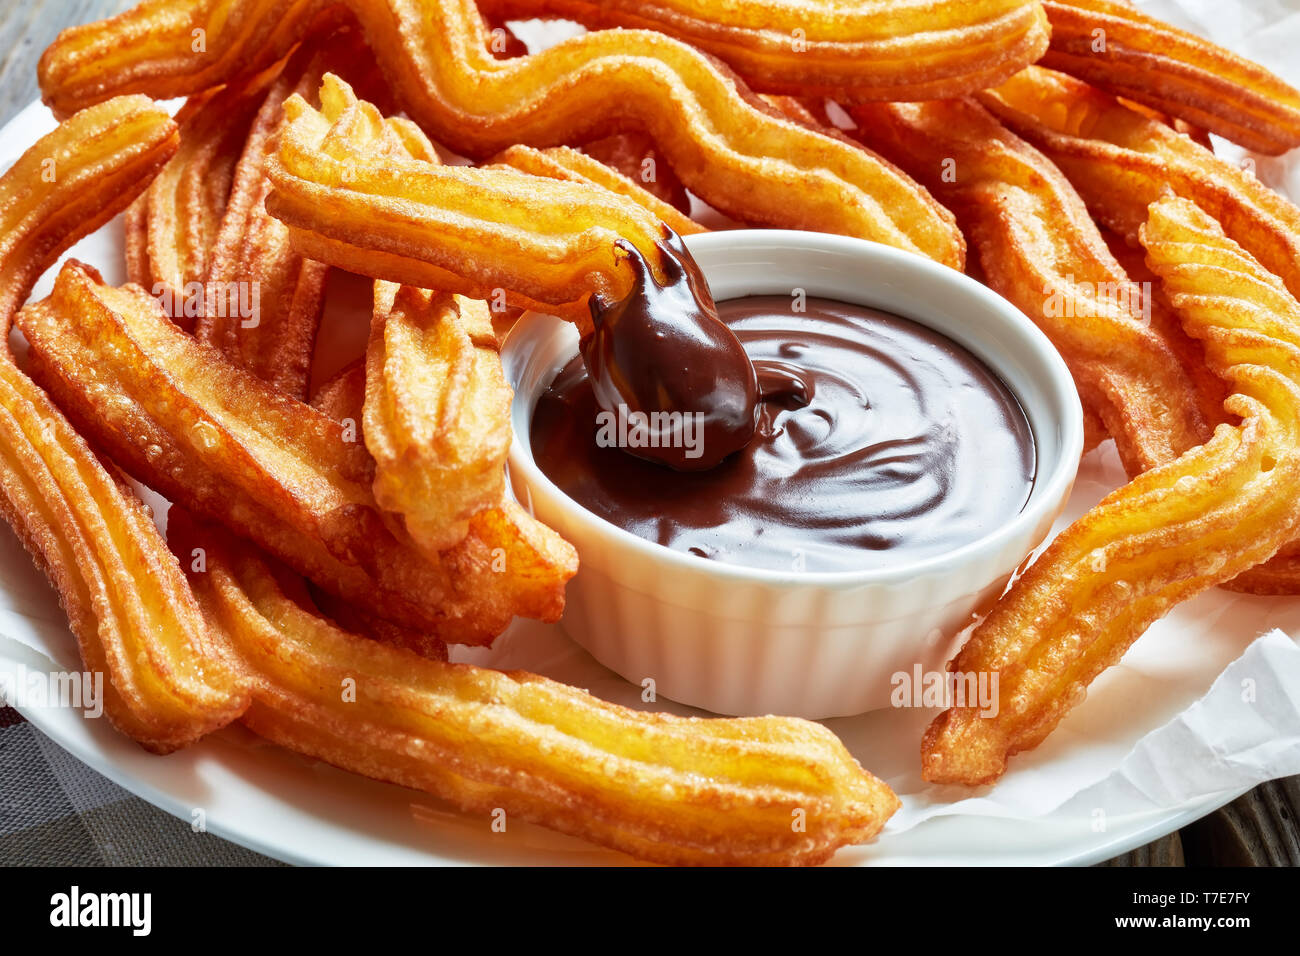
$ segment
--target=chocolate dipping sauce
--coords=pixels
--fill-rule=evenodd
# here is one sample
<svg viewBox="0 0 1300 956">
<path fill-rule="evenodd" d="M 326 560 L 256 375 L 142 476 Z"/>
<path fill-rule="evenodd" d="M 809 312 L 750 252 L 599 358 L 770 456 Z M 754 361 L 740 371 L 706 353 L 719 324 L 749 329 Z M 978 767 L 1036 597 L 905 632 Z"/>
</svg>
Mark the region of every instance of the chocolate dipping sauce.
<svg viewBox="0 0 1300 956">
<path fill-rule="evenodd" d="M 989 369 L 962 347 L 934 331 L 894 315 L 833 300 L 808 298 L 805 312 L 793 312 L 790 296 L 756 296 L 718 302 L 718 315 L 735 336 L 757 369 L 759 399 L 756 431 L 749 443 L 708 449 L 716 434 L 687 431 L 681 438 L 695 438 L 699 459 L 723 460 L 704 471 L 676 471 L 634 456 L 618 444 L 645 440 L 646 433 L 603 414 L 581 357 L 570 362 L 539 400 L 532 422 L 532 451 L 541 470 L 578 504 L 634 534 L 680 551 L 753 568 L 818 571 L 864 570 L 941 554 L 988 534 L 1023 509 L 1033 485 L 1037 463 L 1031 430 L 1017 400 Z"/>
<path fill-rule="evenodd" d="M 685 454 L 682 441 L 662 440 L 623 450 L 678 470 L 708 470 L 752 440 L 758 422 L 759 386 L 755 371 L 740 342 L 719 317 L 707 282 L 677 234 L 665 226 L 665 238 L 657 244 L 662 282 L 656 280 L 637 248 L 622 239 L 615 244 L 634 274 L 630 293 L 614 303 L 591 298 L 592 331 L 581 340 L 580 349 L 598 407 L 616 412 L 620 408 L 658 422 L 657 413 L 697 413 L 704 440 L 698 444 L 701 454 Z"/>
</svg>

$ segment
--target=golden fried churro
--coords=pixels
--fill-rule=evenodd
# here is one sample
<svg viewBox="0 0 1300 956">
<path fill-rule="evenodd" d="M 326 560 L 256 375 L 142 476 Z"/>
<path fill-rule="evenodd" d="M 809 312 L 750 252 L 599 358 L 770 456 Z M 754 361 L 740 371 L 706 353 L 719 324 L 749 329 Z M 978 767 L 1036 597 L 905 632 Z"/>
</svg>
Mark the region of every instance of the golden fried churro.
<svg viewBox="0 0 1300 956">
<path fill-rule="evenodd" d="M 1016 305 L 1049 336 L 1068 363 L 1085 403 L 1096 411 L 1115 441 L 1130 476 L 1171 459 L 1209 437 L 1193 383 L 1167 344 L 1145 323 L 1142 295 L 1112 256 L 1079 197 L 1049 160 L 1010 132 L 971 99 L 918 104 L 863 104 L 851 110 L 861 136 L 931 185 L 956 212 L 978 255 L 986 283 Z"/>
<path fill-rule="evenodd" d="M 1159 279 L 1146 264 L 1144 250 L 1131 246 L 1113 230 L 1103 229 L 1102 234 L 1112 254 L 1130 280 L 1141 286 L 1145 306 L 1149 307 L 1151 328 L 1175 355 L 1196 390 L 1198 407 L 1202 418 L 1212 428 L 1227 420 L 1223 405 L 1229 394 L 1228 384 L 1207 366 L 1202 343 L 1188 335 L 1164 293 Z"/>
<path fill-rule="evenodd" d="M 269 211 L 289 225 L 295 246 L 313 258 L 376 277 L 485 300 L 498 299 L 503 289 L 516 304 L 548 310 L 589 324 L 588 296 L 594 292 L 616 302 L 631 289 L 631 271 L 620 267 L 614 242 L 621 238 L 634 245 L 649 262 L 659 262 L 660 221 L 645 208 L 593 184 L 532 176 L 512 169 L 447 167 L 401 155 L 381 155 L 373 144 L 385 135 L 388 124 L 371 104 L 358 101 L 347 84 L 330 74 L 321 88 L 321 111 L 292 96 L 285 104 L 286 123 L 276 153 L 267 157 L 267 169 L 275 187 L 266 204 Z"/>
<path fill-rule="evenodd" d="M 1264 68 L 1198 36 L 1173 27 L 1118 0 L 1048 0 L 1044 4 L 1051 22 L 1051 47 L 1041 61 L 1044 66 L 1075 75 L 1103 89 L 1183 119 L 1241 145 L 1268 154 L 1278 154 L 1300 145 L 1300 93 Z"/>
<path fill-rule="evenodd" d="M 203 283 L 207 277 L 209 260 L 231 192 L 235 169 L 252 121 L 273 77 L 265 74 L 217 91 L 191 98 L 175 117 L 180 127 L 180 149 L 129 211 L 126 233 L 128 278 L 163 299 L 173 320 L 188 330 L 204 309 Z"/>
<path fill-rule="evenodd" d="M 962 239 L 945 210 L 912 181 L 870 153 L 787 120 L 754 96 L 708 55 L 660 33 L 614 30 L 584 34 L 539 53 L 498 61 L 489 50 L 491 38 L 472 0 L 347 0 L 343 6 L 357 17 L 372 48 L 386 51 L 380 65 L 403 108 L 430 135 L 467 156 L 483 159 L 517 143 L 541 147 L 561 145 L 631 128 L 648 133 L 682 182 L 702 199 L 740 221 L 845 234 L 878 240 L 960 268 L 964 253 Z M 144 90 L 155 96 L 197 92 L 276 62 L 311 26 L 322 1 L 291 4 L 278 0 L 151 0 L 117 18 L 64 32 L 41 60 L 42 90 L 52 108 L 66 110 L 120 91 Z M 205 31 L 205 53 L 188 53 L 195 29 Z"/>
<path fill-rule="evenodd" d="M 641 205 L 680 236 L 708 231 L 674 207 L 618 171 L 591 157 L 568 147 L 554 147 L 543 151 L 524 146 L 513 146 L 494 156 L 487 168 L 497 165 L 507 166 L 532 175 L 597 185 L 623 196 Z"/>
<path fill-rule="evenodd" d="M 228 358 L 291 396 L 305 401 L 316 339 L 322 315 L 328 266 L 305 258 L 292 249 L 286 226 L 266 212 L 264 202 L 272 187 L 264 171 L 265 151 L 280 126 L 284 101 L 294 93 L 313 101 L 326 71 L 346 69 L 379 90 L 373 58 L 356 30 L 340 30 L 319 44 L 305 43 L 292 57 L 262 103 L 240 157 L 225 214 L 211 254 L 206 286 L 207 307 L 196 323 L 195 335 L 221 348 Z"/>
<path fill-rule="evenodd" d="M 6 341 L 0 348 L 7 352 L 7 337 L 14 313 L 23 303 L 38 277 L 58 258 L 50 250 L 65 250 L 81 237 L 93 232 L 124 209 L 178 150 L 176 125 L 144 97 L 131 95 L 83 112 L 28 149 L 0 180 L 0 207 L 5 217 L 5 228 L 0 231 L 0 309 Z"/>
<path fill-rule="evenodd" d="M 1141 235 L 1151 264 L 1189 333 L 1204 342 L 1207 363 L 1233 386 L 1226 408 L 1242 418 L 1240 426 L 1220 425 L 1210 441 L 1170 463 L 1143 474 L 1108 497 L 1059 536 L 998 603 L 949 666 L 955 671 L 998 671 L 1000 707 L 996 716 L 983 718 L 970 707 L 946 710 L 928 729 L 923 744 L 923 772 L 928 781 L 972 784 L 989 783 L 1004 771 L 1008 756 L 1036 746 L 1083 696 L 1090 681 L 1114 662 L 1151 623 L 1177 603 L 1265 560 L 1294 535 L 1300 514 L 1295 505 L 1300 475 L 1300 305 L 1280 281 L 1223 234 L 1217 223 L 1192 203 L 1171 196 L 1155 203 Z"/>
<path fill-rule="evenodd" d="M 480 0 L 480 7 L 494 16 L 518 19 L 541 16 L 562 16 L 592 27 L 630 27 L 660 31 L 703 49 L 729 64 L 754 89 L 768 92 L 831 95 L 849 103 L 864 100 L 918 100 L 948 98 L 988 86 L 1039 58 L 1047 47 L 1048 29 L 1040 4 L 1023 0 L 972 0 L 956 3 L 927 0 L 903 5 L 886 0 L 846 3 L 833 0 L 743 0 L 724 4 L 695 0 Z"/>
<path fill-rule="evenodd" d="M 248 704 L 247 687 L 201 615 L 178 564 L 158 532 L 147 509 L 113 467 L 100 460 L 45 394 L 15 366 L 6 346 L 0 357 L 0 511 L 56 589 L 88 671 L 106 676 L 103 705 L 113 726 L 154 752 L 172 751 L 235 719 Z M 80 237 L 93 231 L 130 204 L 177 149 L 177 125 L 144 97 L 122 97 L 79 113 L 31 147 L 0 180 L 0 310 L 5 331 L 39 275 Z"/>
<path fill-rule="evenodd" d="M 461 578 L 465 590 L 479 594 L 479 601 L 494 603 L 501 613 L 555 620 L 563 610 L 562 587 L 577 569 L 576 551 L 561 537 L 526 513 L 505 493 L 494 507 L 479 511 L 470 519 L 468 535 L 461 545 L 441 554 L 441 562 Z M 355 441 L 368 441 L 362 429 L 367 384 L 366 363 L 359 362 L 347 367 L 319 389 L 312 402 L 316 408 L 343 426 L 344 434 L 351 434 Z M 341 616 L 334 604 L 330 613 L 340 620 L 363 620 L 353 616 Z M 539 596 L 551 596 L 549 601 L 539 600 Z M 486 553 L 479 542 L 488 542 Z"/>
<path fill-rule="evenodd" d="M 113 726 L 152 752 L 168 753 L 237 718 L 247 705 L 247 690 L 236 666 L 223 656 L 223 647 L 201 617 L 179 567 L 142 502 L 113 468 L 100 460 L 61 415 L 49 398 L 6 359 L 0 359 L 0 511 L 58 592 L 87 672 L 105 675 L 103 706 Z"/>
<path fill-rule="evenodd" d="M 303 258 L 292 249 L 285 226 L 265 212 L 264 201 L 271 188 L 262 168 L 267 142 L 279 125 L 283 101 L 296 90 L 308 95 L 318 86 L 326 66 L 313 56 L 311 64 L 301 63 L 309 51 L 303 50 L 270 89 L 256 115 L 234 172 L 229 200 L 215 236 L 205 280 L 205 308 L 195 324 L 195 336 L 220 348 L 233 363 L 238 364 L 295 398 L 305 399 L 317 330 L 323 309 L 328 266 Z M 240 290 L 255 290 L 255 309 L 240 309 L 240 305 L 254 303 L 252 293 Z"/>
<path fill-rule="evenodd" d="M 1113 97 L 1069 76 L 1034 66 L 979 98 L 1009 127 L 1043 151 L 1064 171 L 1095 217 L 1134 243 L 1149 204 L 1170 190 L 1195 202 L 1221 223 L 1227 235 L 1285 281 L 1292 294 L 1300 297 L 1300 209 L 1248 173 L 1163 125 L 1124 107 Z"/>
<path fill-rule="evenodd" d="M 478 512 L 497 504 L 505 493 L 504 470 L 511 437 L 509 413 L 513 392 L 506 382 L 488 309 L 485 302 L 380 282 L 375 286 L 375 305 L 366 357 L 364 440 L 375 462 L 374 494 L 379 506 L 401 516 L 410 535 L 423 550 L 435 553 L 459 543 L 468 532 L 470 519 Z"/>
<path fill-rule="evenodd" d="M 352 603 L 313 586 L 311 596 L 314 603 L 344 629 L 438 660 L 447 660 L 446 644 L 436 635 L 423 630 L 407 628 L 364 611 Z M 346 433 L 351 431 L 355 440 L 359 440 L 366 386 L 366 360 L 362 358 L 346 366 L 333 377 L 321 385 L 312 397 L 312 407 L 343 425 Z"/>
<path fill-rule="evenodd" d="M 352 22 L 345 6 L 334 0 L 268 0 L 261 10 L 229 10 L 229 5 L 209 0 L 197 4 L 174 0 L 147 0 L 112 18 L 66 28 L 43 53 L 37 72 L 43 99 L 58 118 L 113 96 L 139 92 L 157 99 L 196 96 L 272 67 L 308 37 L 323 36 Z M 242 34 L 241 41 L 257 54 L 241 57 L 232 45 L 233 34 Z"/>
<path fill-rule="evenodd" d="M 1094 216 L 1133 243 L 1151 203 L 1170 191 L 1189 199 L 1216 218 L 1228 236 L 1283 280 L 1293 295 L 1300 295 L 1300 209 L 1251 175 L 1153 119 L 1125 107 L 1113 97 L 1073 77 L 1034 66 L 996 89 L 980 94 L 980 99 L 1006 124 L 1046 153 L 1074 184 Z M 1292 542 L 1264 567 L 1250 570 L 1225 586 L 1231 589 L 1265 594 L 1300 593 L 1300 542 Z M 1203 400 L 1214 393 L 1213 381 L 1204 372 L 1194 373 Z"/>
<path fill-rule="evenodd" d="M 21 312 L 19 322 L 30 343 L 33 372 L 74 420 L 135 476 L 195 512 L 220 520 L 278 555 L 316 583 L 382 617 L 459 642 L 488 643 L 516 614 L 554 620 L 563 608 L 563 584 L 577 563 L 565 542 L 509 506 L 476 516 L 466 540 L 433 562 L 388 529 L 370 488 L 374 465 L 356 434 L 350 442 L 344 427 L 225 361 L 217 350 L 186 335 L 167 322 L 156 302 L 137 287 L 110 288 L 89 267 L 69 262 L 62 271 L 50 298 Z"/>
<path fill-rule="evenodd" d="M 193 524 L 172 530 L 181 551 L 203 548 L 210 556 L 206 572 L 192 574 L 192 584 L 215 626 L 222 627 L 253 673 L 254 702 L 244 721 L 253 731 L 283 746 L 368 776 L 427 791 L 468 812 L 485 815 L 502 808 L 510 818 L 533 822 L 653 861 L 675 864 L 789 864 L 822 862 L 841 846 L 871 839 L 900 804 L 890 789 L 862 769 L 833 734 L 818 724 L 791 718 L 699 719 L 630 711 L 540 676 L 433 661 L 339 630 L 286 596 L 275 568 L 214 526 Z M 356 701 L 343 702 L 337 689 L 345 677 L 355 681 Z M 806 833 L 790 824 L 795 811 L 802 811 Z"/>
</svg>

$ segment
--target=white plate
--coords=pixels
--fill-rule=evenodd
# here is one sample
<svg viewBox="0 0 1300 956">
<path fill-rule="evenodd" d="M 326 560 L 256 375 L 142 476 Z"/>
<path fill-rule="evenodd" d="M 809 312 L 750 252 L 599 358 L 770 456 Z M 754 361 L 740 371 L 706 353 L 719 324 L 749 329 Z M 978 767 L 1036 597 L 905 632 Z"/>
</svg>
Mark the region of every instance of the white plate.
<svg viewBox="0 0 1300 956">
<path fill-rule="evenodd" d="M 492 833 L 489 819 L 464 816 L 427 795 L 357 777 L 271 746 L 238 727 L 227 729 L 165 759 L 149 755 L 113 731 L 106 721 L 84 719 L 77 710 L 22 710 L 35 726 L 79 759 L 125 788 L 186 821 L 202 818 L 210 832 L 285 861 L 304 864 L 614 864 L 630 862 L 627 857 L 530 825 L 509 823 L 506 833 Z M 1097 680 L 1088 698 L 1043 746 L 1017 758 L 1007 779 L 1040 780 L 1045 787 L 1069 766 L 1115 767 L 1138 739 L 1190 705 L 1255 636 L 1274 626 L 1300 634 L 1300 603 L 1239 596 L 1216 591 L 1181 606 L 1150 630 L 1123 661 Z M 1103 832 L 1096 832 L 1091 819 L 1052 813 L 1036 817 L 948 816 L 928 820 L 903 833 L 887 830 L 874 844 L 840 851 L 837 864 L 1086 864 L 1110 858 L 1176 829 L 1236 797 L 1238 792 L 1223 792 L 1158 811 L 1110 818 Z M 11 532 L 0 535 L 0 671 L 77 666 L 76 647 L 56 600 Z M 492 650 L 459 654 L 460 659 L 535 670 L 630 706 L 640 706 L 639 690 L 597 664 L 556 627 L 517 621 Z M 918 807 L 918 740 L 929 714 L 918 711 L 886 711 L 828 722 L 865 766 L 889 781 L 910 808 Z M 327 339 L 358 349 L 364 340 L 368 306 L 365 284 L 344 275 L 332 281 Z M 1086 459 L 1063 521 L 1077 516 L 1123 478 L 1113 454 L 1093 454 Z M 123 281 L 121 223 L 114 223 L 78 244 L 71 254 L 100 267 L 109 282 Z M 7 168 L 24 147 L 54 126 L 43 106 L 33 103 L 0 132 L 0 168 Z M 50 290 L 53 269 L 36 289 L 39 297 Z M 693 711 L 661 700 L 657 706 L 685 714 Z"/>
</svg>

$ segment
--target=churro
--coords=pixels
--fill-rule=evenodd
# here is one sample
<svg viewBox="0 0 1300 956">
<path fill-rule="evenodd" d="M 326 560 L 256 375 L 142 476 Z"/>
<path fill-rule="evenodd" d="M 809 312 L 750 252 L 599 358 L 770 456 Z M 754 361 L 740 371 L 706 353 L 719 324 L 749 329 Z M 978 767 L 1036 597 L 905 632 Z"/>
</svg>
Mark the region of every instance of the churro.
<svg viewBox="0 0 1300 956">
<path fill-rule="evenodd" d="M 1140 239 L 1188 333 L 1204 342 L 1207 363 L 1233 386 L 1226 406 L 1242 423 L 1220 425 L 1209 442 L 1132 480 L 1059 535 L 991 611 L 949 666 L 954 672 L 999 672 L 999 710 L 990 718 L 969 707 L 951 708 L 934 721 L 925 735 L 922 752 L 924 777 L 935 783 L 989 784 L 1004 772 L 1009 755 L 1035 747 L 1083 697 L 1090 681 L 1119 658 L 1147 627 L 1176 604 L 1265 560 L 1294 535 L 1300 516 L 1295 504 L 1300 473 L 1300 305 L 1282 283 L 1226 236 L 1215 221 L 1188 200 L 1169 197 L 1154 203 Z"/>
<path fill-rule="evenodd" d="M 180 128 L 180 149 L 127 212 L 125 230 L 128 278 L 161 298 L 174 322 L 191 330 L 206 307 L 205 285 L 210 257 L 230 197 L 236 166 L 251 124 L 276 70 L 272 69 L 227 88 L 192 97 L 175 116 Z"/>
<path fill-rule="evenodd" d="M 1094 409 L 1115 441 L 1130 476 L 1167 461 L 1209 437 L 1193 383 L 1173 352 L 1144 318 L 1146 302 L 1111 254 L 1078 195 L 1047 158 L 1007 130 L 980 105 L 969 99 L 918 104 L 865 104 L 852 108 L 860 136 L 926 181 L 953 207 L 978 254 L 986 283 L 1016 305 L 1050 337 L 1068 363 L 1085 404 Z"/>
<path fill-rule="evenodd" d="M 0 356 L 0 511 L 57 590 L 88 673 L 104 675 L 103 709 L 113 725 L 151 751 L 168 753 L 237 718 L 249 702 L 239 668 L 204 621 L 177 562 L 154 525 L 152 516 L 114 466 L 102 460 L 72 427 L 48 396 L 17 368 L 6 346 Z M 69 246 L 126 208 L 177 150 L 177 128 L 165 112 L 141 96 L 118 98 L 75 115 L 31 147 L 0 180 L 0 314 L 5 331 L 36 280 Z"/>
<path fill-rule="evenodd" d="M 1227 235 L 1285 281 L 1292 294 L 1300 297 L 1300 209 L 1244 169 L 1237 167 L 1160 123 L 1127 108 L 1110 95 L 1064 74 L 1033 66 L 998 88 L 978 94 L 981 100 L 1003 123 L 1045 153 L 1067 176 L 1097 219 L 1134 244 L 1149 205 L 1170 190 L 1195 202 L 1222 223 Z"/>
<path fill-rule="evenodd" d="M 867 100 L 922 100 L 955 97 L 993 84 L 1039 58 L 1047 48 L 1049 31 L 1041 5 L 1029 0 L 964 0 L 960 3 L 921 0 L 901 6 L 892 0 L 844 3 L 833 0 L 743 0 L 725 3 L 692 0 L 481 0 L 480 7 L 495 17 L 563 16 L 593 27 L 624 27 L 657 30 L 703 49 L 729 64 L 755 91 L 826 95 L 848 102 Z"/>
<path fill-rule="evenodd" d="M 1119 0 L 1048 0 L 1043 4 L 1051 21 L 1051 46 L 1041 62 L 1044 66 L 1069 73 L 1108 91 L 1182 119 L 1250 149 L 1276 155 L 1300 145 L 1300 93 L 1265 68 L 1203 38 L 1175 28 Z"/>
<path fill-rule="evenodd" d="M 532 175 L 597 185 L 616 193 L 639 204 L 678 234 L 684 236 L 707 230 L 677 209 L 620 172 L 583 153 L 568 147 L 556 147 L 540 150 L 525 146 L 513 146 L 493 157 L 488 166 L 507 166 Z"/>
<path fill-rule="evenodd" d="M 134 285 L 119 289 L 104 285 L 95 270 L 71 261 L 62 269 L 51 298 L 22 310 L 18 321 L 30 343 L 33 375 L 54 395 L 67 414 L 136 477 L 194 512 L 220 520 L 262 545 L 320 585 L 384 618 L 463 643 L 489 643 L 516 614 L 554 620 L 563 608 L 563 584 L 577 565 L 569 546 L 507 503 L 476 517 L 465 540 L 434 562 L 388 528 L 371 492 L 374 464 L 357 434 L 225 361 L 219 352 L 167 323 L 156 301 Z M 111 404 L 96 397 L 113 393 Z"/>
<path fill-rule="evenodd" d="M 509 414 L 513 390 L 506 384 L 488 308 L 484 302 L 379 282 L 375 289 L 375 306 L 366 358 L 364 440 L 375 462 L 374 495 L 379 506 L 400 516 L 413 540 L 427 553 L 435 553 L 458 544 L 468 532 L 472 516 L 497 504 L 505 494 L 504 469 L 511 436 Z"/>
<path fill-rule="evenodd" d="M 871 839 L 900 804 L 891 790 L 860 767 L 832 732 L 812 722 L 789 718 L 700 719 L 631 711 L 538 675 L 437 662 L 345 632 L 306 610 L 283 592 L 283 575 L 216 527 L 192 523 L 173 531 L 180 551 L 203 548 L 211 557 L 205 572 L 191 574 L 191 581 L 213 624 L 222 628 L 251 670 L 254 700 L 244 723 L 276 743 L 359 773 L 430 792 L 469 813 L 535 822 L 648 860 L 674 864 L 807 864 L 825 861 L 838 847 Z M 338 689 L 346 677 L 355 683 L 355 700 L 344 702 Z"/>
<path fill-rule="evenodd" d="M 386 51 L 379 62 L 401 107 L 432 137 L 471 158 L 484 159 L 514 144 L 553 147 L 633 127 L 649 134 L 685 187 L 740 222 L 846 234 L 881 241 L 960 268 L 964 255 L 962 239 L 947 212 L 920 187 L 871 153 L 793 123 L 754 96 L 708 55 L 660 33 L 611 29 L 575 37 L 539 53 L 499 61 L 490 50 L 491 36 L 472 0 L 445 0 L 429 5 L 410 0 L 348 0 L 336 8 L 354 13 L 371 48 Z M 280 0 L 201 0 L 150 0 L 116 18 L 63 32 L 41 60 L 41 85 L 47 103 L 60 112 L 118 92 L 144 91 L 154 96 L 193 94 L 271 65 L 314 28 L 324 0 L 287 6 Z M 195 30 L 204 31 L 205 52 L 189 53 Z"/>
</svg>

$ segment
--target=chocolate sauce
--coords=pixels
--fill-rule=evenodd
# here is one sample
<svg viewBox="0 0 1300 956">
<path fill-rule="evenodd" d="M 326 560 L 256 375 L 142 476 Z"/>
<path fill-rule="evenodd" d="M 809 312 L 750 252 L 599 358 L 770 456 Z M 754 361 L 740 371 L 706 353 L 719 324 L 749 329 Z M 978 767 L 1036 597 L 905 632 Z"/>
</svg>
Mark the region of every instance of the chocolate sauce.
<svg viewBox="0 0 1300 956">
<path fill-rule="evenodd" d="M 540 399 L 532 423 L 532 449 L 538 465 L 563 491 L 592 512 L 638 535 L 680 551 L 755 568 L 819 571 L 861 570 L 941 554 L 985 535 L 1021 511 L 1033 486 L 1037 462 L 1031 431 L 1016 398 L 985 365 L 953 341 L 916 323 L 886 313 L 831 300 L 807 298 L 805 312 L 794 312 L 789 296 L 761 296 L 718 302 L 718 313 L 755 365 L 760 396 L 754 439 L 740 447 L 709 448 L 711 432 L 682 427 L 677 436 L 698 444 L 698 458 L 685 446 L 678 449 L 685 460 L 720 462 L 705 471 L 672 471 L 628 454 L 627 445 L 648 438 L 636 419 L 616 421 L 598 403 L 582 359 L 571 361 Z"/>
<path fill-rule="evenodd" d="M 652 440 L 624 451 L 678 470 L 707 470 L 750 442 L 757 424 L 759 389 L 755 370 L 737 338 L 719 318 L 707 283 L 678 235 L 665 227 L 666 237 L 658 246 L 662 281 L 657 281 L 638 249 L 621 239 L 616 244 L 635 275 L 631 294 L 612 304 L 593 297 L 591 303 L 594 331 L 585 336 L 580 347 L 597 405 L 616 416 L 643 416 Z M 702 455 L 689 456 L 675 431 L 683 419 L 703 429 Z"/>
</svg>

